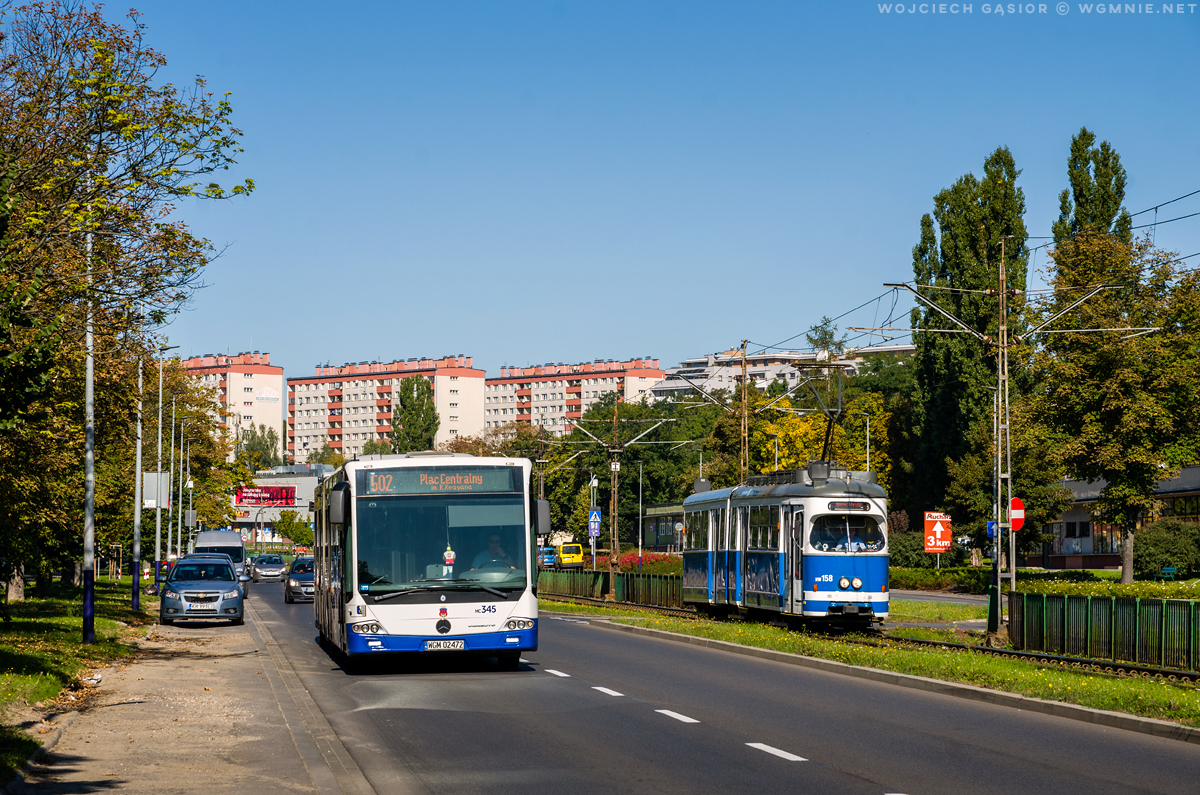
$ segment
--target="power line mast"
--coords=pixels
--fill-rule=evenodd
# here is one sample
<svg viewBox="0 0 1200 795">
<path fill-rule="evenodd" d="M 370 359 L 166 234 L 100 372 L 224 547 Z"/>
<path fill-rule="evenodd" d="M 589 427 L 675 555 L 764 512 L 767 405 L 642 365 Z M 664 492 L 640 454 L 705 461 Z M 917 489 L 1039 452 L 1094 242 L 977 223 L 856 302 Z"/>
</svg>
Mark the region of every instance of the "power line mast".
<svg viewBox="0 0 1200 795">
<path fill-rule="evenodd" d="M 741 426 L 739 472 L 740 482 L 744 484 L 748 479 L 748 393 L 747 360 L 746 355 L 748 340 L 742 339 L 741 351 Z"/>
</svg>

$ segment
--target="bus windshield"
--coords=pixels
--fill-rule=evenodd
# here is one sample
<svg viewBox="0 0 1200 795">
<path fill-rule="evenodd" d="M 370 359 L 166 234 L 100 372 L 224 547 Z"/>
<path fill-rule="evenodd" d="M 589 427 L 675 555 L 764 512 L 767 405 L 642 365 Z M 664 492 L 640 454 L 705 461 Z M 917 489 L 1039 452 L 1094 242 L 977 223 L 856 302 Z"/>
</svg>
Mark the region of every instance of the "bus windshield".
<svg viewBox="0 0 1200 795">
<path fill-rule="evenodd" d="M 860 514 L 821 515 L 815 518 L 810 535 L 810 545 L 814 551 L 831 551 L 856 553 L 881 551 L 884 547 L 884 536 L 874 518 Z"/>
<path fill-rule="evenodd" d="M 526 583 L 528 534 L 526 530 L 523 494 L 499 495 L 374 496 L 358 498 L 355 548 L 359 591 L 367 595 L 414 588 L 481 585 L 491 588 L 524 588 Z"/>
</svg>

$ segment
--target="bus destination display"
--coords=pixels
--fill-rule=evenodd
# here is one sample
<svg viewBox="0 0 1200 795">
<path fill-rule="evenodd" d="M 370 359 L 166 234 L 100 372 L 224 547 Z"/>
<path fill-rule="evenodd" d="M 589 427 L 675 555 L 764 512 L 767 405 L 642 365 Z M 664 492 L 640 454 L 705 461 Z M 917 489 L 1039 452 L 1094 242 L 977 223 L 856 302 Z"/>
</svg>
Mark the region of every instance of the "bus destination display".
<svg viewBox="0 0 1200 795">
<path fill-rule="evenodd" d="M 521 470 L 510 467 L 477 467 L 452 469 L 418 469 L 412 468 L 364 471 L 358 472 L 358 491 L 364 496 L 401 495 L 413 495 L 454 492 L 464 493 L 489 493 L 518 491 L 520 487 L 514 487 L 515 475 Z"/>
</svg>

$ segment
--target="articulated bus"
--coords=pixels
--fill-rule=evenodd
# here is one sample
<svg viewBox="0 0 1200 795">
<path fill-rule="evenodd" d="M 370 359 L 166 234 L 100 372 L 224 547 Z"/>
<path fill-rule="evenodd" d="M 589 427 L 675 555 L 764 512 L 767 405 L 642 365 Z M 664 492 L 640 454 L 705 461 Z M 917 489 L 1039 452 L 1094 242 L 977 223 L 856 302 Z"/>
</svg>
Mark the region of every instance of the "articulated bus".
<svg viewBox="0 0 1200 795">
<path fill-rule="evenodd" d="M 503 668 L 516 668 L 520 653 L 537 649 L 536 538 L 538 524 L 549 529 L 549 503 L 531 497 L 529 459 L 488 458 L 442 452 L 424 452 L 399 455 L 372 455 L 351 460 L 322 482 L 315 497 L 315 619 L 322 641 L 350 657 L 389 653 L 464 652 L 496 657 Z"/>
</svg>

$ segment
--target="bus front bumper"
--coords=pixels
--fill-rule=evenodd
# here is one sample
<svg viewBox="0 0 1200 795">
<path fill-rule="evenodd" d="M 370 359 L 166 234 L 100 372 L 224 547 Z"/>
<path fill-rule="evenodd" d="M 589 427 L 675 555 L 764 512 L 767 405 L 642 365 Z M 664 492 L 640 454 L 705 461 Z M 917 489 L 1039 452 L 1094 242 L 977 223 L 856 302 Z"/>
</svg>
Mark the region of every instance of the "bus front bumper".
<svg viewBox="0 0 1200 795">
<path fill-rule="evenodd" d="M 461 651 L 493 655 L 497 653 L 536 651 L 538 646 L 536 626 L 532 629 L 460 635 L 430 636 L 365 635 L 348 633 L 347 644 L 347 654 L 388 653 L 407 653 L 432 651 Z M 431 650 L 429 642 L 435 644 Z"/>
</svg>

